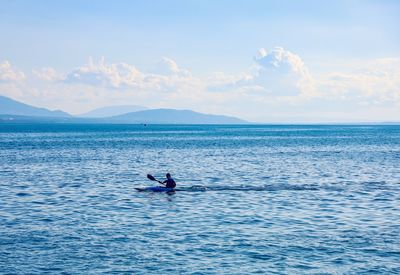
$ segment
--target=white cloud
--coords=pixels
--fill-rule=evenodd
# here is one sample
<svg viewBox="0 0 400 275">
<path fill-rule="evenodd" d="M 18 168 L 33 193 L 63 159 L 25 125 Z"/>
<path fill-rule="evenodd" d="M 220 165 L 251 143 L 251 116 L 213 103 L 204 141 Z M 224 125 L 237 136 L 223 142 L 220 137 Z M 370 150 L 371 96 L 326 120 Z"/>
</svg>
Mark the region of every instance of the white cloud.
<svg viewBox="0 0 400 275">
<path fill-rule="evenodd" d="M 91 102 L 97 102 L 102 105 L 112 104 L 116 105 L 121 104 L 140 104 L 148 106 L 163 107 L 175 107 L 184 106 L 201 99 L 201 92 L 205 89 L 200 78 L 193 77 L 189 71 L 178 66 L 175 61 L 169 58 L 163 58 L 157 65 L 156 70 L 146 73 L 127 63 L 107 63 L 104 58 L 94 62 L 91 57 L 87 63 L 71 71 L 64 74 L 59 73 L 53 69 L 49 68 L 32 71 L 42 81 L 36 85 L 43 84 L 41 90 L 42 96 L 49 98 L 67 94 L 66 98 L 75 105 L 91 105 L 90 108 L 95 107 Z M 53 84 L 57 84 L 56 88 L 51 89 Z"/>
<path fill-rule="evenodd" d="M 58 72 L 51 67 L 32 71 L 37 78 L 26 77 L 26 81 L 14 82 L 25 79 L 24 73 L 14 70 L 8 62 L 0 63 L 0 93 L 28 102 L 38 102 L 40 106 L 63 109 L 75 113 L 80 113 L 96 107 L 108 105 L 133 104 L 151 107 L 186 108 L 204 112 L 236 115 L 250 120 L 255 118 L 259 121 L 272 121 L 287 117 L 287 122 L 298 116 L 322 118 L 332 121 L 339 117 L 358 115 L 359 120 L 371 117 L 372 110 L 380 110 L 379 115 L 388 119 L 400 114 L 400 58 L 379 59 L 352 67 L 344 60 L 342 69 L 326 74 L 311 74 L 300 57 L 294 53 L 278 47 L 270 51 L 262 48 L 253 59 L 254 63 L 251 67 L 239 74 L 229 74 L 218 72 L 202 77 L 191 74 L 188 70 L 179 66 L 174 60 L 165 57 L 149 72 L 143 71 L 128 63 L 107 63 L 103 58 L 98 61 L 90 60 L 85 64 L 65 73 Z"/>
<path fill-rule="evenodd" d="M 7 61 L 2 61 L 4 62 L 0 63 L 0 82 L 15 82 L 20 81 L 25 79 L 25 74 L 12 68 L 11 64 Z"/>
<path fill-rule="evenodd" d="M 323 92 L 325 97 L 331 97 L 333 96 L 342 98 L 344 100 L 351 98 L 358 98 L 363 105 L 400 102 L 400 58 L 386 58 L 384 59 L 378 59 L 361 66 L 360 65 L 349 72 L 335 72 L 320 76 L 318 88 Z"/>
<path fill-rule="evenodd" d="M 149 73 L 142 72 L 132 65 L 125 63 L 106 63 L 104 58 L 95 63 L 91 58 L 88 63 L 73 70 L 63 76 L 53 69 L 49 68 L 33 72 L 43 80 L 61 80 L 66 84 L 80 84 L 98 87 L 129 90 L 133 92 L 143 93 L 168 92 L 173 97 L 181 96 L 198 98 L 201 94 L 206 97 L 208 92 L 227 92 L 231 94 L 236 92 L 242 95 L 256 96 L 288 97 L 286 96 L 313 95 L 313 81 L 306 67 L 300 57 L 282 48 L 278 47 L 269 52 L 262 47 L 254 59 L 255 63 L 248 72 L 235 75 L 229 75 L 222 72 L 215 73 L 208 77 L 202 78 L 193 76 L 188 70 L 182 68 L 172 59 L 163 57 L 153 70 Z"/>
<path fill-rule="evenodd" d="M 314 85 L 313 80 L 307 68 L 301 58 L 297 55 L 280 47 L 277 47 L 269 52 L 262 47 L 254 59 L 259 67 L 258 72 L 253 79 L 253 83 L 264 88 L 270 94 L 278 96 L 291 96 L 302 95 L 309 96 L 314 94 Z"/>
<path fill-rule="evenodd" d="M 59 73 L 53 68 L 47 67 L 48 68 L 43 68 L 39 70 L 34 70 L 32 71 L 35 76 L 43 80 L 48 81 L 57 81 L 65 79 L 65 77 L 63 74 Z"/>
<path fill-rule="evenodd" d="M 190 76 L 190 72 L 188 70 L 180 68 L 175 61 L 171 59 L 166 57 L 162 57 L 162 59 L 158 62 L 156 66 L 152 71 L 153 74 L 162 75 L 175 75 L 186 76 Z"/>
<path fill-rule="evenodd" d="M 249 73 L 243 73 L 234 75 L 230 74 L 227 74 L 223 72 L 215 72 L 205 80 L 207 87 L 209 91 L 218 92 L 233 92 L 234 90 L 243 89 L 241 88 L 249 89 L 250 84 L 253 79 L 253 75 Z"/>
<path fill-rule="evenodd" d="M 135 87 L 140 85 L 144 78 L 143 74 L 133 66 L 126 63 L 106 64 L 103 57 L 97 64 L 90 58 L 88 63 L 84 65 L 79 67 L 67 74 L 64 80 L 65 83 L 74 84 L 83 84 L 97 86 L 104 86 L 108 87 L 117 88 L 128 86 Z"/>
<path fill-rule="evenodd" d="M 237 89 L 260 93 L 260 92 L 265 96 L 275 96 L 279 97 L 294 96 L 303 96 L 307 97 L 315 95 L 314 82 L 307 68 L 301 58 L 297 55 L 280 47 L 276 47 L 272 51 L 268 52 L 264 47 L 260 49 L 254 58 L 255 64 L 251 68 L 250 72 L 235 76 L 228 76 L 222 73 L 214 76 L 210 81 L 211 90 L 230 90 Z"/>
<path fill-rule="evenodd" d="M 176 92 L 194 85 L 199 85 L 200 81 L 192 76 L 188 70 L 179 68 L 175 61 L 164 57 L 159 63 L 154 71 L 150 73 L 145 73 L 139 70 L 135 66 L 125 63 L 117 63 L 107 64 L 103 58 L 98 62 L 94 62 L 90 58 L 88 63 L 75 69 L 67 74 L 63 81 L 65 84 L 82 84 L 91 86 L 127 90 L 141 92 L 167 92 Z"/>
</svg>

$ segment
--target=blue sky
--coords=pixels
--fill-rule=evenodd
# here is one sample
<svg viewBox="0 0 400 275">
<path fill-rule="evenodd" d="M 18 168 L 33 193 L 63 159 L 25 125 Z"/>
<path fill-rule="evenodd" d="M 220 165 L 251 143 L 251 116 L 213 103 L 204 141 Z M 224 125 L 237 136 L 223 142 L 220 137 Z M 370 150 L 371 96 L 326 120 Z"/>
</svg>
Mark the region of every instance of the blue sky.
<svg viewBox="0 0 400 275">
<path fill-rule="evenodd" d="M 313 121 L 386 120 L 400 120 L 399 105 L 399 86 L 400 31 L 400 1 L 353 1 L 342 1 L 0 1 L 0 37 L 1 41 L 0 66 L 0 93 L 25 102 L 51 108 L 61 108 L 74 113 L 109 104 L 139 104 L 151 107 L 189 108 L 212 113 L 226 113 L 257 121 Z M 259 49 L 265 49 L 264 56 L 258 56 Z M 380 115 L 372 117 L 371 110 Z"/>
</svg>

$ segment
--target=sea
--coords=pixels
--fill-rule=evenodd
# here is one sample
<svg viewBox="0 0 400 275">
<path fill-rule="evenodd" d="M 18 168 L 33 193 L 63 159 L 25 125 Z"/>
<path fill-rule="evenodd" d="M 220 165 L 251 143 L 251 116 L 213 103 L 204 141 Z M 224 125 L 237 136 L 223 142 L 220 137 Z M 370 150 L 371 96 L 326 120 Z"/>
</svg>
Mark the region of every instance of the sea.
<svg viewBox="0 0 400 275">
<path fill-rule="evenodd" d="M 400 126 L 392 125 L 150 125 L 62 124 L 22 124 L 2 123 L 0 127 L 0 274 L 400 274 Z M 146 178 L 147 173 L 162 181 L 168 171 L 178 184 L 175 192 L 139 192 L 134 188 L 154 186 L 159 184 Z"/>
</svg>

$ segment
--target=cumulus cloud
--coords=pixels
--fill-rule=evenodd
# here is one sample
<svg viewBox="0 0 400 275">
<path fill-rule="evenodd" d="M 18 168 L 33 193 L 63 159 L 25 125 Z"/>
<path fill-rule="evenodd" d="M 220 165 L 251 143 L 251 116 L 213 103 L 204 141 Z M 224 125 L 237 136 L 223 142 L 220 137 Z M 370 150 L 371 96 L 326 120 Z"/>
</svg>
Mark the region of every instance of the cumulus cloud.
<svg viewBox="0 0 400 275">
<path fill-rule="evenodd" d="M 220 92 L 224 91 L 227 92 L 232 92 L 235 90 L 242 88 L 246 89 L 250 89 L 251 83 L 254 77 L 251 73 L 244 73 L 233 75 L 235 74 L 227 74 L 223 72 L 215 72 L 209 76 L 206 80 L 207 86 L 209 91 Z M 252 87 L 255 88 L 257 87 Z"/>
<path fill-rule="evenodd" d="M 0 63 L 0 82 L 6 83 L 9 82 L 15 82 L 20 81 L 25 79 L 25 74 L 12 68 L 11 64 L 7 61 L 2 61 L 4 62 Z"/>
<path fill-rule="evenodd" d="M 179 67 L 174 60 L 164 57 L 157 65 L 155 70 L 150 73 L 145 73 L 139 70 L 135 66 L 125 63 L 116 63 L 106 64 L 104 57 L 97 62 L 90 59 L 88 63 L 73 70 L 64 77 L 63 82 L 67 84 L 81 84 L 93 86 L 120 89 L 128 89 L 132 91 L 139 91 L 143 92 L 148 91 L 179 91 L 183 89 L 201 83 L 198 79 L 193 77 L 188 70 Z"/>
<path fill-rule="evenodd" d="M 185 93 L 186 97 L 199 91 L 224 92 L 247 94 L 258 94 L 262 96 L 273 96 L 280 97 L 304 95 L 313 95 L 313 80 L 304 63 L 299 56 L 280 47 L 277 47 L 269 52 L 265 48 L 260 49 L 254 60 L 254 64 L 249 71 L 235 75 L 229 75 L 222 72 L 215 73 L 208 77 L 202 78 L 193 76 L 189 70 L 182 68 L 171 58 L 163 57 L 149 73 L 141 71 L 134 66 L 126 63 L 106 63 L 104 58 L 94 61 L 90 58 L 88 63 L 77 68 L 64 75 L 57 73 L 54 69 L 46 68 L 39 71 L 34 71 L 35 75 L 45 80 L 56 80 L 68 84 L 78 84 L 117 89 L 127 89 L 140 92 L 168 92 L 175 95 Z"/>
<path fill-rule="evenodd" d="M 231 114 L 261 121 L 265 118 L 276 117 L 295 117 L 302 113 L 316 115 L 317 113 L 324 114 L 329 109 L 332 113 L 326 113 L 326 117 L 339 117 L 342 112 L 347 111 L 345 115 L 358 112 L 360 120 L 368 116 L 373 108 L 380 108 L 386 110 L 386 117 L 398 115 L 400 103 L 400 58 L 390 58 L 380 59 L 353 66 L 344 61 L 343 68 L 336 72 L 311 75 L 300 56 L 277 46 L 273 50 L 260 49 L 253 59 L 253 64 L 241 73 L 233 74 L 218 72 L 202 77 L 194 75 L 188 70 L 179 66 L 173 59 L 164 57 L 151 71 L 143 71 L 128 63 L 109 63 L 103 58 L 96 61 L 90 59 L 87 63 L 67 72 L 61 73 L 50 67 L 32 71 L 36 78 L 25 77 L 24 73 L 17 71 L 7 62 L 0 63 L 0 94 L 27 101 L 35 97 L 44 106 L 51 106 L 69 111 L 81 112 L 88 109 L 109 104 L 115 105 L 128 103 L 154 107 L 185 108 L 206 112 Z"/>
<path fill-rule="evenodd" d="M 164 75 L 175 75 L 186 76 L 190 76 L 190 72 L 188 70 L 180 68 L 175 61 L 171 59 L 166 57 L 162 57 L 162 59 L 158 62 L 156 66 L 152 71 L 153 74 Z"/>
<path fill-rule="evenodd" d="M 63 74 L 59 73 L 53 68 L 47 67 L 48 68 L 43 68 L 39 70 L 34 70 L 32 71 L 35 76 L 43 80 L 48 81 L 57 81 L 65 79 L 65 77 Z"/>
<path fill-rule="evenodd" d="M 126 86 L 130 86 L 135 87 L 140 85 L 144 78 L 143 74 L 133 66 L 126 63 L 106 64 L 104 58 L 100 59 L 100 61 L 96 63 L 90 58 L 88 63 L 84 65 L 79 67 L 67 74 L 64 80 L 65 83 L 75 83 L 91 85 L 96 86 L 106 86 L 114 88 L 118 88 Z"/>
<path fill-rule="evenodd" d="M 269 52 L 262 47 L 254 59 L 259 67 L 257 74 L 253 78 L 253 83 L 262 87 L 271 94 L 279 96 L 295 96 L 300 94 L 305 95 L 311 95 L 314 91 L 313 80 L 307 68 L 301 58 L 297 55 L 280 47 L 277 47 Z"/>
<path fill-rule="evenodd" d="M 40 87 L 40 96 L 35 94 L 35 97 L 56 98 L 62 97 L 67 94 L 62 101 L 67 105 L 70 111 L 74 108 L 86 108 L 90 105 L 93 107 L 100 105 L 114 104 L 114 105 L 130 103 L 148 106 L 149 103 L 158 107 L 173 107 L 186 106 L 189 108 L 191 103 L 201 100 L 203 91 L 205 90 L 203 82 L 200 78 L 194 76 L 187 70 L 178 66 L 176 62 L 169 58 L 162 58 L 160 62 L 156 65 L 156 70 L 149 72 L 143 72 L 132 65 L 127 63 L 109 63 L 103 58 L 94 61 L 90 57 L 88 62 L 68 72 L 60 73 L 52 68 L 44 68 L 40 70 L 33 70 L 33 74 L 42 81 L 35 81 L 34 85 L 25 90 L 32 95 L 34 91 L 33 87 Z M 73 103 L 73 107 L 66 103 L 66 99 Z M 55 83 L 58 87 L 54 87 Z"/>
<path fill-rule="evenodd" d="M 320 76 L 318 88 L 328 97 L 333 96 L 338 97 L 344 100 L 351 98 L 358 98 L 362 104 L 381 103 L 400 102 L 400 58 L 386 58 L 384 59 L 378 59 L 353 69 L 349 72 L 335 72 Z"/>
<path fill-rule="evenodd" d="M 226 90 L 238 89 L 262 92 L 266 95 L 282 97 L 287 96 L 310 96 L 315 95 L 314 82 L 307 68 L 301 58 L 297 55 L 280 47 L 277 47 L 272 50 L 268 51 L 264 48 L 259 49 L 258 54 L 253 58 L 255 63 L 250 72 L 241 74 L 237 76 L 229 76 L 222 74 L 215 75 L 210 82 L 213 89 L 217 88 L 222 88 Z"/>
</svg>

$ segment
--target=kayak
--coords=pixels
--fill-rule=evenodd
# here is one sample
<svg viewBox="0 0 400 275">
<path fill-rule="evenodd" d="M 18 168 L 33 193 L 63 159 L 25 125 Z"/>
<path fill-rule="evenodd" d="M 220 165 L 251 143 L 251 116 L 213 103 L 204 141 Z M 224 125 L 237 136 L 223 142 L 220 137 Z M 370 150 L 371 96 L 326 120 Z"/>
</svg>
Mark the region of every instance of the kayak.
<svg viewBox="0 0 400 275">
<path fill-rule="evenodd" d="M 134 188 L 138 191 L 143 191 L 160 192 L 174 192 L 175 190 L 174 188 L 170 188 L 159 186 L 155 186 L 153 187 L 142 187 Z"/>
</svg>

